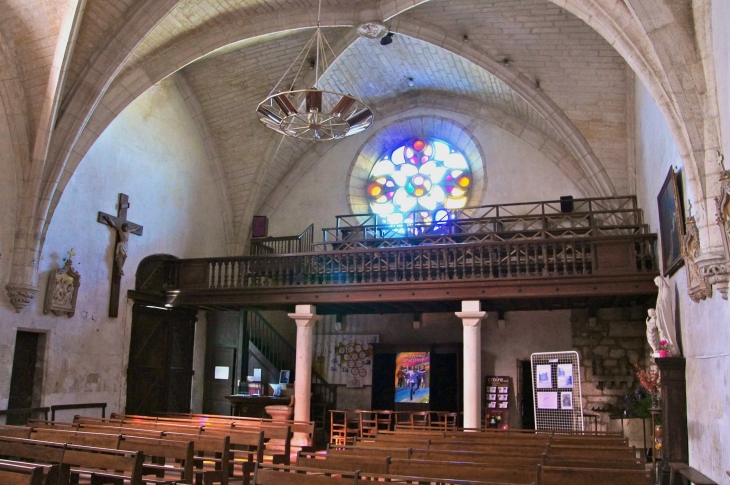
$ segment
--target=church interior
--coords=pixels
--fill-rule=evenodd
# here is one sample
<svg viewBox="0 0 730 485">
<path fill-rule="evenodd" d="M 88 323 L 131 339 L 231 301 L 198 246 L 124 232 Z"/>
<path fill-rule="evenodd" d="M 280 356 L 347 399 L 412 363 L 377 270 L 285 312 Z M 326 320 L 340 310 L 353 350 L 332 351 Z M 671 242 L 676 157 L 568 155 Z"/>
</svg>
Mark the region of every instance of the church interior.
<svg viewBox="0 0 730 485">
<path fill-rule="evenodd" d="M 403 483 L 730 484 L 730 159 L 730 1 L 712 0 L 0 0 L 0 284 L 0 483 L 189 483 L 318 484 L 387 480 Z"/>
</svg>

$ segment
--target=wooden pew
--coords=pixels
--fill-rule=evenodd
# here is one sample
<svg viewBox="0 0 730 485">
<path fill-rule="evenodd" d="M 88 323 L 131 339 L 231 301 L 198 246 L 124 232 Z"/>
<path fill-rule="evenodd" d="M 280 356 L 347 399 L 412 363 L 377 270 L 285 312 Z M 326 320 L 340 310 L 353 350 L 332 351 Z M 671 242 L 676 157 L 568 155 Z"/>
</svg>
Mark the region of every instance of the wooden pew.
<svg viewBox="0 0 730 485">
<path fill-rule="evenodd" d="M 92 479 L 92 483 L 98 479 L 128 481 L 130 485 L 141 485 L 146 482 L 143 479 L 143 454 L 137 450 L 132 452 L 119 450 L 68 444 L 64 456 L 64 463 L 70 465 L 72 475 L 89 475 Z M 163 483 L 173 483 L 171 482 L 159 482 Z"/>
<path fill-rule="evenodd" d="M 170 432 L 171 433 L 164 432 L 162 438 L 163 440 L 184 441 L 192 441 L 195 456 L 193 462 L 195 467 L 193 471 L 194 475 L 202 478 L 205 485 L 212 483 L 219 483 L 222 485 L 227 485 L 231 477 L 232 471 L 230 460 L 230 440 L 228 436 L 211 436 L 193 435 Z M 214 467 L 206 466 L 206 462 L 212 463 Z"/>
<path fill-rule="evenodd" d="M 269 465 L 257 464 L 255 468 L 252 485 L 357 485 L 360 483 L 359 478 L 360 471 L 354 471 L 350 473 L 345 473 L 338 471 L 328 473 L 324 470 L 274 465 Z"/>
<path fill-rule="evenodd" d="M 388 468 L 388 474 L 427 477 L 441 479 L 452 479 L 472 481 L 487 481 L 503 483 L 534 483 L 536 476 L 535 466 L 516 466 L 512 467 L 492 466 L 481 463 L 471 463 L 399 459 L 391 459 Z"/>
<path fill-rule="evenodd" d="M 31 428 L 30 438 L 35 440 L 56 442 L 61 443 L 67 443 L 77 445 L 118 450 L 119 443 L 121 439 L 121 435 L 117 434 L 107 434 L 60 430 L 48 428 Z"/>
<path fill-rule="evenodd" d="M 688 464 L 680 462 L 669 462 L 670 472 L 670 479 L 669 483 L 671 484 L 675 483 L 675 476 L 680 475 L 684 484 L 688 483 L 688 482 L 694 485 L 718 485 L 717 483 L 697 470 L 689 466 Z M 729 477 L 730 473 L 728 473 Z"/>
<path fill-rule="evenodd" d="M 142 452 L 145 458 L 143 469 L 144 474 L 154 474 L 157 478 L 164 479 L 169 473 L 177 477 L 173 480 L 184 483 L 193 483 L 194 448 L 192 441 L 167 440 L 159 438 L 139 437 L 126 435 L 122 435 L 119 445 L 119 450 Z"/>
<path fill-rule="evenodd" d="M 365 456 L 349 455 L 327 455 L 304 452 L 300 452 L 295 466 L 313 469 L 323 469 L 347 471 L 353 471 L 358 470 L 365 473 L 388 474 L 388 469 L 390 457 Z"/>
<path fill-rule="evenodd" d="M 568 458 L 556 457 L 545 455 L 543 462 L 544 465 L 558 467 L 591 468 L 605 468 L 624 469 L 645 470 L 645 465 L 641 459 L 625 460 L 609 460 L 603 459 L 595 460 L 591 460 L 576 458 Z"/>
<path fill-rule="evenodd" d="M 44 465 L 9 461 L 5 460 L 0 460 L 0 482 L 4 485 L 43 485 L 44 481 Z"/>
<path fill-rule="evenodd" d="M 651 470 L 633 470 L 586 468 L 556 467 L 538 465 L 537 476 L 537 485 L 652 485 Z"/>
<path fill-rule="evenodd" d="M 23 438 L 28 439 L 30 435 L 30 428 L 19 426 L 4 425 L 0 425 L 0 436 L 6 437 Z"/>
<path fill-rule="evenodd" d="M 574 458 L 588 460 L 604 460 L 613 461 L 632 460 L 638 457 L 635 447 L 594 447 L 582 446 L 552 445 L 547 446 L 547 455 L 550 457 Z"/>
<path fill-rule="evenodd" d="M 31 460 L 37 463 L 45 463 L 59 465 L 54 469 L 49 471 L 46 475 L 44 481 L 45 485 L 68 485 L 70 480 L 70 468 L 68 464 L 64 464 L 63 459 L 67 444 L 63 444 L 18 438 L 6 437 L 0 437 L 0 456 L 3 459 L 9 459 L 21 461 Z"/>
<path fill-rule="evenodd" d="M 374 456 L 398 458 L 406 458 L 428 460 L 502 464 L 511 466 L 516 465 L 526 465 L 533 466 L 543 461 L 543 453 L 528 454 L 498 453 L 477 452 L 468 450 L 425 450 L 410 448 L 376 448 L 350 447 L 333 447 L 326 452 L 328 456 Z"/>
</svg>

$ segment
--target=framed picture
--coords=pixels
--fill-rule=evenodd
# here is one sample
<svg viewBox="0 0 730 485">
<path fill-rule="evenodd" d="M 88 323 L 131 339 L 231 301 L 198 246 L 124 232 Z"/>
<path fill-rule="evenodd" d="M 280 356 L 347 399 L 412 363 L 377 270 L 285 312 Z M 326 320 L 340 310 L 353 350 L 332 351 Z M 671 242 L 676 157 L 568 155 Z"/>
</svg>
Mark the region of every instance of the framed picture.
<svg viewBox="0 0 730 485">
<path fill-rule="evenodd" d="M 550 365 L 536 365 L 537 383 L 537 389 L 548 389 L 552 388 L 551 367 Z"/>
<path fill-rule="evenodd" d="M 659 210 L 662 269 L 662 274 L 666 277 L 676 272 L 684 263 L 681 252 L 681 241 L 684 234 L 683 197 L 681 182 L 681 172 L 675 172 L 672 166 L 657 198 Z"/>
<path fill-rule="evenodd" d="M 573 397 L 572 392 L 561 392 L 561 409 L 570 410 L 574 409 L 573 408 Z"/>
</svg>

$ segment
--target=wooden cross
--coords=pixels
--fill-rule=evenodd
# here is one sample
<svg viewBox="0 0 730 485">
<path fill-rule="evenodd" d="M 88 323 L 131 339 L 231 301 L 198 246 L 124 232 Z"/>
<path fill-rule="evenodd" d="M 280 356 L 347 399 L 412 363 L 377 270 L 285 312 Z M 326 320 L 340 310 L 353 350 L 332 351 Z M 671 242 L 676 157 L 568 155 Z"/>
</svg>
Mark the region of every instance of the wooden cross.
<svg viewBox="0 0 730 485">
<path fill-rule="evenodd" d="M 119 232 L 125 223 L 129 234 L 141 236 L 143 232 L 143 226 L 134 223 L 127 220 L 127 211 L 130 207 L 128 195 L 120 193 L 117 211 L 117 216 L 110 215 L 102 212 L 98 212 L 97 222 L 113 227 L 116 231 L 115 256 L 122 241 Z M 122 273 L 122 268 L 120 268 L 115 257 L 112 266 L 112 278 L 110 292 L 109 313 L 109 317 L 114 318 L 118 317 L 118 313 L 120 290 L 120 285 Z"/>
</svg>

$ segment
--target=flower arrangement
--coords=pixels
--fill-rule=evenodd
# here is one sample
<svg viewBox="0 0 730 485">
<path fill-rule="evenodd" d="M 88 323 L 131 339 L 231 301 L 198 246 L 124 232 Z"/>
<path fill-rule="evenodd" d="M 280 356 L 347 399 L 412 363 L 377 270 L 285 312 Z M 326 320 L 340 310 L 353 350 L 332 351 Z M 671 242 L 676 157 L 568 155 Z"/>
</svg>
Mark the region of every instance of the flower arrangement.
<svg viewBox="0 0 730 485">
<path fill-rule="evenodd" d="M 668 342 L 665 340 L 661 340 L 657 351 L 659 355 L 660 358 L 669 357 L 671 356 L 671 353 L 668 347 Z"/>
<path fill-rule="evenodd" d="M 636 364 L 633 365 L 637 370 L 636 374 L 639 380 L 640 384 L 649 394 L 654 395 L 659 394 L 661 381 L 659 371 L 654 371 L 648 372 L 640 367 Z"/>
</svg>

